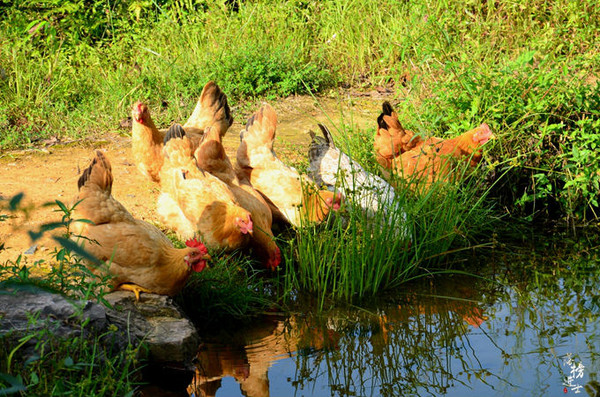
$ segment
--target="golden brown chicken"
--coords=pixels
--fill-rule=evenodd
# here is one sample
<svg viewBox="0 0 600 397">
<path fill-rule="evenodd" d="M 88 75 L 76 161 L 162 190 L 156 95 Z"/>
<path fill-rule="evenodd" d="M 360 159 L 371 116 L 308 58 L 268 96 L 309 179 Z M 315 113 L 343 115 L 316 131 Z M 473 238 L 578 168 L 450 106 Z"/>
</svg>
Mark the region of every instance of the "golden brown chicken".
<svg viewBox="0 0 600 397">
<path fill-rule="evenodd" d="M 307 223 L 321 222 L 328 215 L 331 209 L 338 210 L 341 203 L 341 194 L 318 189 L 312 181 L 286 165 L 278 159 L 273 149 L 277 120 L 275 112 L 271 106 L 266 104 L 249 119 L 245 129 L 241 134 L 241 142 L 237 152 L 237 172 L 241 179 L 248 178 L 253 187 L 263 195 L 272 209 L 274 217 L 282 217 L 286 221 L 297 227 Z"/>
<path fill-rule="evenodd" d="M 154 182 L 160 182 L 159 174 L 163 164 L 163 158 L 162 151 L 164 134 L 157 129 L 151 117 L 147 105 L 137 101 L 132 108 L 132 150 L 134 161 L 141 173 Z"/>
<path fill-rule="evenodd" d="M 133 105 L 132 112 L 132 149 L 134 160 L 140 172 L 154 182 L 160 182 L 160 173 L 163 163 L 163 155 L 162 151 L 166 130 L 159 130 L 155 125 L 150 115 L 148 105 L 138 102 Z M 184 128 L 195 149 L 202 138 L 204 129 L 212 125 L 223 135 L 233 122 L 226 96 L 215 83 L 211 81 L 205 85 L 192 116 L 188 120 Z"/>
<path fill-rule="evenodd" d="M 250 212 L 240 206 L 237 200 L 227 185 L 215 176 L 199 168 L 193 154 L 193 146 L 180 125 L 173 125 L 166 134 L 164 151 L 165 161 L 160 175 L 162 193 L 159 198 L 157 206 L 159 214 L 164 224 L 174 229 L 182 239 L 186 239 L 198 233 L 207 246 L 227 250 L 232 250 L 246 246 L 253 231 L 253 222 Z"/>
<path fill-rule="evenodd" d="M 376 144 L 375 149 L 378 161 L 384 168 L 392 168 L 401 178 L 422 182 L 426 186 L 435 181 L 447 181 L 455 176 L 453 172 L 456 166 L 468 162 L 471 167 L 478 164 L 482 157 L 482 146 L 495 137 L 486 123 L 455 138 L 445 139 L 434 137 L 423 139 L 402 128 L 398 120 L 397 114 L 393 111 L 388 103 L 384 103 L 383 112 L 378 119 L 379 128 L 377 134 L 382 138 L 388 131 L 391 143 L 387 148 L 393 148 L 386 152 L 386 146 Z M 389 154 L 397 151 L 402 154 L 390 158 Z"/>
<path fill-rule="evenodd" d="M 93 271 L 98 272 L 107 271 L 112 277 L 111 282 L 113 287 L 133 291 L 139 300 L 139 292 L 149 292 L 167 295 L 173 295 L 182 289 L 188 277 L 194 272 L 198 272 L 204 269 L 209 258 L 206 247 L 196 239 L 186 241 L 187 248 L 181 249 L 174 248 L 169 239 L 153 225 L 134 218 L 111 194 L 113 180 L 110 163 L 102 152 L 96 151 L 92 163 L 82 174 L 78 182 L 80 203 L 76 207 L 74 216 L 79 219 L 89 219 L 93 224 L 74 222 L 74 234 L 85 237 L 85 249 L 105 264 L 100 266 L 90 265 Z"/>
<path fill-rule="evenodd" d="M 254 233 L 250 240 L 250 244 L 263 265 L 270 269 L 274 269 L 281 263 L 281 253 L 275 241 L 272 231 L 272 214 L 269 207 L 261 195 L 251 185 L 248 179 L 239 180 L 222 144 L 220 132 L 218 128 L 210 127 L 205 130 L 204 139 L 195 152 L 195 157 L 200 168 L 214 175 L 227 184 L 239 204 L 251 213 L 254 226 Z"/>
<path fill-rule="evenodd" d="M 416 178 L 425 182 L 425 186 L 435 181 L 447 181 L 459 175 L 452 172 L 456 166 L 468 162 L 471 167 L 478 164 L 482 157 L 481 146 L 494 137 L 488 126 L 484 123 L 478 127 L 452 139 L 443 140 L 435 137 L 425 140 L 422 145 L 401 155 L 395 166 L 397 174 L 405 178 Z"/>
<path fill-rule="evenodd" d="M 374 140 L 374 146 L 377 162 L 383 167 L 387 169 L 393 168 L 394 159 L 403 153 L 411 150 L 419 146 L 423 143 L 422 139 L 411 131 L 405 130 L 399 122 L 397 114 L 393 109 L 389 102 L 383 102 L 382 111 L 377 120 L 378 126 Z"/>
</svg>

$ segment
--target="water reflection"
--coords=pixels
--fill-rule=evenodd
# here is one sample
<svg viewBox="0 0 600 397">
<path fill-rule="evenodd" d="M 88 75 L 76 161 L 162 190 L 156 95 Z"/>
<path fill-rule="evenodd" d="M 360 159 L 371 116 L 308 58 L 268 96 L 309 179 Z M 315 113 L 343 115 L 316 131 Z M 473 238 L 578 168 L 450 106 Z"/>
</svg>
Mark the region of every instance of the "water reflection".
<svg viewBox="0 0 600 397">
<path fill-rule="evenodd" d="M 350 308 L 320 315 L 296 315 L 285 318 L 267 318 L 261 325 L 227 337 L 227 341 L 217 340 L 203 344 L 199 352 L 195 379 L 187 389 L 191 396 L 217 396 L 224 377 L 233 378 L 239 385 L 240 393 L 245 396 L 269 396 L 274 385 L 278 391 L 272 395 L 313 395 L 315 388 L 324 391 L 329 388 L 332 393 L 340 395 L 371 395 L 374 385 L 386 394 L 396 395 L 401 384 L 410 385 L 420 372 L 426 371 L 431 374 L 427 387 L 434 388 L 440 392 L 446 388 L 451 371 L 444 365 L 448 360 L 440 355 L 439 349 L 445 349 L 471 327 L 479 327 L 486 319 L 479 292 L 457 277 L 450 277 L 443 283 L 436 282 L 427 294 L 412 292 L 405 294 L 401 300 L 377 309 L 362 309 Z M 269 369 L 279 361 L 286 361 L 296 368 L 283 379 L 270 377 Z"/>
<path fill-rule="evenodd" d="M 249 397 L 270 396 L 269 368 L 277 361 L 291 358 L 299 351 L 310 352 L 321 351 L 331 348 L 335 348 L 339 335 L 325 327 L 320 328 L 299 317 L 266 317 L 261 324 L 226 337 L 227 343 L 223 340 L 204 343 L 200 348 L 197 358 L 195 378 L 188 388 L 189 395 L 202 396 L 216 396 L 222 384 L 222 378 L 231 377 L 238 383 L 242 394 Z"/>
<path fill-rule="evenodd" d="M 319 314 L 310 311 L 285 317 L 267 317 L 257 325 L 220 338 L 207 339 L 200 349 L 194 378 L 186 392 L 194 396 L 370 396 L 428 395 L 471 396 L 563 396 L 567 393 L 600 396 L 600 386 L 598 382 L 600 321 L 600 273 L 598 269 L 599 246 L 587 242 L 569 244 L 569 250 L 546 241 L 536 241 L 534 246 L 485 257 L 487 269 L 491 269 L 483 278 L 452 275 L 429 279 L 405 288 L 394 296 L 365 308 L 349 307 Z"/>
</svg>

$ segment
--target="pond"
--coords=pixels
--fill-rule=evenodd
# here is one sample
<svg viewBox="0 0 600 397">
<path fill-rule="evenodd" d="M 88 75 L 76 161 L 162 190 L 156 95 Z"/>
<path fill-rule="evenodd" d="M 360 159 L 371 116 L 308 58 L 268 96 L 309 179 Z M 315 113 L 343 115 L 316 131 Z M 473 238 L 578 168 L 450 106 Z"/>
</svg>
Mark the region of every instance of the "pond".
<svg viewBox="0 0 600 397">
<path fill-rule="evenodd" d="M 599 239 L 595 236 L 584 238 L 552 238 L 531 236 L 524 243 L 500 245 L 494 250 L 473 253 L 465 270 L 478 276 L 457 273 L 425 278 L 362 308 L 353 306 L 319 313 L 309 310 L 282 317 L 266 317 L 254 325 L 218 336 L 205 337 L 197 358 L 196 373 L 182 384 L 164 387 L 160 393 L 154 387 L 152 395 L 215 396 L 392 396 L 408 395 L 429 396 L 560 396 L 574 394 L 600 396 L 598 373 L 600 369 L 600 273 L 598 269 Z M 298 307 L 311 307 L 306 302 Z"/>
</svg>

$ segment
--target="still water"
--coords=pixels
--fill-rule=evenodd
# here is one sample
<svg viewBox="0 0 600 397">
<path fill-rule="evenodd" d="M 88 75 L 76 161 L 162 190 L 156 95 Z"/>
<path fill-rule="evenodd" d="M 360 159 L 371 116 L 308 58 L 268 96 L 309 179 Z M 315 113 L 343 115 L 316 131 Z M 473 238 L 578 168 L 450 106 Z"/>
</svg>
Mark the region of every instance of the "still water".
<svg viewBox="0 0 600 397">
<path fill-rule="evenodd" d="M 264 318 L 254 326 L 205 340 L 199 351 L 195 374 L 187 386 L 168 395 L 207 396 L 507 396 L 600 396 L 598 377 L 600 354 L 600 278 L 597 239 L 582 238 L 554 243 L 550 239 L 531 237 L 526 243 L 473 254 L 468 271 L 478 273 L 479 277 L 456 274 L 431 277 L 407 286 L 390 297 L 363 307 L 348 307 L 320 313 L 313 311 L 299 312 L 290 316 Z"/>
</svg>

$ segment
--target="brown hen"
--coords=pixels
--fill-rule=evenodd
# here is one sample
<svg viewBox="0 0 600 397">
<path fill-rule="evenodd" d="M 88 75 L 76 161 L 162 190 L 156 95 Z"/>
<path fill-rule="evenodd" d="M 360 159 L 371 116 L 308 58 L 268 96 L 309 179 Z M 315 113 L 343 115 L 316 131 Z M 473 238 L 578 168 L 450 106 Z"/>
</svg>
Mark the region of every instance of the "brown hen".
<svg viewBox="0 0 600 397">
<path fill-rule="evenodd" d="M 160 173 L 163 163 L 163 155 L 162 151 L 166 130 L 159 130 L 152 120 L 148 106 L 140 102 L 133 104 L 132 113 L 132 149 L 134 160 L 140 172 L 154 182 L 160 182 Z M 186 123 L 184 128 L 195 149 L 198 145 L 205 129 L 212 125 L 223 135 L 233 122 L 226 96 L 215 83 L 211 81 L 205 85 L 194 111 Z"/>
<path fill-rule="evenodd" d="M 225 183 L 213 175 L 199 168 L 193 154 L 193 146 L 180 125 L 173 125 L 166 134 L 164 150 L 165 160 L 160 176 L 162 193 L 157 202 L 158 211 L 164 224 L 174 229 L 182 239 L 186 239 L 198 233 L 208 247 L 231 250 L 243 247 L 248 243 L 250 236 L 253 232 L 253 222 L 250 212 L 240 206 L 239 202 Z"/>
<path fill-rule="evenodd" d="M 239 180 L 221 142 L 221 137 L 219 129 L 210 127 L 205 130 L 204 139 L 195 152 L 195 157 L 200 168 L 214 175 L 227 184 L 239 204 L 250 212 L 255 226 L 253 235 L 250 240 L 250 244 L 253 248 L 255 253 L 266 267 L 273 270 L 281 263 L 281 253 L 275 242 L 272 230 L 272 212 L 263 198 L 252 186 L 247 177 Z"/>
<path fill-rule="evenodd" d="M 146 222 L 134 218 L 111 194 L 113 180 L 110 163 L 102 152 L 96 151 L 92 163 L 82 174 L 78 182 L 79 191 L 78 200 L 82 201 L 76 206 L 74 217 L 91 220 L 94 224 L 75 222 L 73 230 L 75 235 L 86 237 L 85 249 L 105 264 L 100 266 L 90 264 L 90 268 L 97 273 L 107 272 L 112 276 L 111 281 L 113 287 L 133 291 L 139 300 L 139 292 L 149 292 L 167 295 L 173 295 L 180 291 L 191 273 L 203 270 L 209 257 L 205 246 L 194 238 L 186 242 L 187 248 L 175 249 L 169 239 L 156 227 Z"/>
<path fill-rule="evenodd" d="M 453 171 L 457 166 L 466 162 L 471 166 L 476 166 L 482 158 L 482 146 L 495 137 L 486 123 L 455 138 L 445 139 L 434 137 L 424 139 L 401 127 L 396 113 L 386 101 L 383 107 L 383 112 L 378 119 L 379 128 L 377 134 L 380 138 L 389 133 L 387 140 L 388 144 L 374 145 L 378 161 L 384 168 L 392 169 L 403 179 L 422 182 L 425 187 L 436 181 L 447 181 L 455 177 Z M 390 157 L 391 153 L 395 153 Z"/>
</svg>

